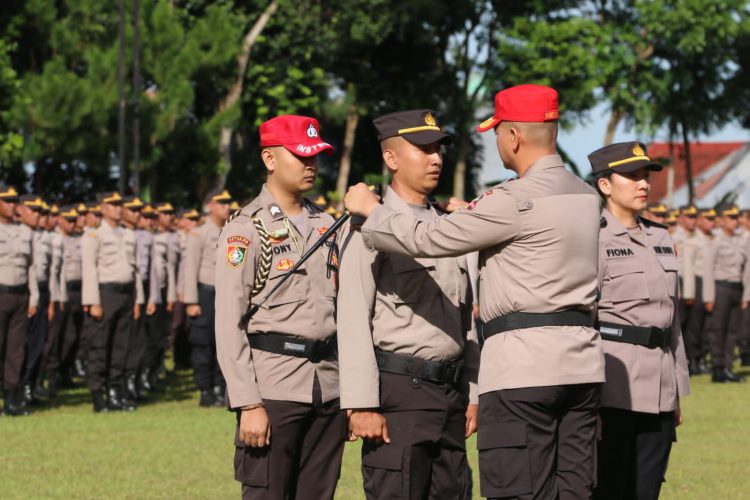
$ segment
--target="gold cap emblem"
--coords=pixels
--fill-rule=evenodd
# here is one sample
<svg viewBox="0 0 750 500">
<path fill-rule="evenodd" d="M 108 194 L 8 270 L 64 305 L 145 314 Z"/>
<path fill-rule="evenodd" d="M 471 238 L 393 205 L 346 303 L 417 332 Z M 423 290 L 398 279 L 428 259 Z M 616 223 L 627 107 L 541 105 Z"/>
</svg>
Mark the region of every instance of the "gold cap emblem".
<svg viewBox="0 0 750 500">
<path fill-rule="evenodd" d="M 633 147 L 632 152 L 634 156 L 643 156 L 646 154 L 645 153 L 639 144 L 637 144 Z"/>
<path fill-rule="evenodd" d="M 426 125 L 434 127 L 438 125 L 437 124 L 435 117 L 431 114 L 433 113 L 427 113 L 424 119 Z"/>
</svg>

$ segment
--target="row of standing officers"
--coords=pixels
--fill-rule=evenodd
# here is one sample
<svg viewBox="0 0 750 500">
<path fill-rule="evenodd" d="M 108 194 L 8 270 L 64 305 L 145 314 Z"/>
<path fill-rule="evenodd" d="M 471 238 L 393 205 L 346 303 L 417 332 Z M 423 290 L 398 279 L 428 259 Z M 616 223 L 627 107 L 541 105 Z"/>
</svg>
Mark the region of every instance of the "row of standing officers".
<svg viewBox="0 0 750 500">
<path fill-rule="evenodd" d="M 214 251 L 220 227 L 228 217 L 232 199 L 226 191 L 213 192 L 207 201 L 208 215 L 203 225 L 197 226 L 201 215 L 195 210 L 182 210 L 175 221 L 175 210 L 170 203 L 145 204 L 135 196 L 122 197 L 118 192 L 100 193 L 94 202 L 49 207 L 37 194 L 21 195 L 11 186 L 0 186 L 0 293 L 2 300 L 0 323 L 0 361 L 5 415 L 29 415 L 31 404 L 42 404 L 57 395 L 59 387 L 72 385 L 74 376 L 84 378 L 93 398 L 94 411 L 132 410 L 151 392 L 159 390 L 166 350 L 174 348 L 176 368 L 193 368 L 201 406 L 224 406 L 224 383 L 216 361 L 213 330 L 213 300 L 204 293 L 213 286 Z"/>
<path fill-rule="evenodd" d="M 557 93 L 547 86 L 523 85 L 497 93 L 494 116 L 477 127 L 480 132 L 493 130 L 502 162 L 519 176 L 495 187 L 467 205 L 453 199 L 447 206 L 434 203 L 428 195 L 437 187 L 444 149 L 451 141 L 431 110 L 404 111 L 377 118 L 374 124 L 392 181 L 381 199 L 362 184 L 351 187 L 344 201 L 353 218 L 332 234 L 334 220 L 302 196 L 314 186 L 319 155 L 332 152 L 313 117 L 279 116 L 260 125 L 261 159 L 268 175 L 260 195 L 237 213 L 219 234 L 215 265 L 217 357 L 227 383 L 227 406 L 237 413 L 234 466 L 244 499 L 332 498 L 340 472 L 344 440 L 362 439 L 362 477 L 367 498 L 465 498 L 470 490 L 464 439 L 478 430 L 481 495 L 492 498 L 658 498 L 681 414 L 680 399 L 691 392 L 680 318 L 680 260 L 668 227 L 641 217 L 647 206 L 651 172 L 661 169 L 640 142 L 614 144 L 590 154 L 595 189 L 566 170 L 556 148 L 558 110 Z M 728 378 L 732 366 L 726 355 L 713 361 Z M 726 278 L 716 270 L 717 288 Z M 475 287 L 471 276 L 479 268 Z"/>
</svg>

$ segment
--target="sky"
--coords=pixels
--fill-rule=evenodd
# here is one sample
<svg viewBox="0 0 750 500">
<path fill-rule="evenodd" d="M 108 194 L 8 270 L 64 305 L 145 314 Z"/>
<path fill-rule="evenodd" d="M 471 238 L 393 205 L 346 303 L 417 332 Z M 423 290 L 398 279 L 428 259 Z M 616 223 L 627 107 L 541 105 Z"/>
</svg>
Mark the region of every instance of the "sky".
<svg viewBox="0 0 750 500">
<path fill-rule="evenodd" d="M 602 104 L 593 109 L 585 122 L 569 131 L 560 130 L 558 141 L 560 145 L 578 166 L 583 176 L 590 172 L 590 165 L 587 159 L 588 154 L 602 146 L 609 116 L 606 105 Z M 502 167 L 496 148 L 494 132 L 489 131 L 481 135 L 484 142 L 484 159 L 483 166 L 478 178 L 479 182 L 483 186 L 514 175 Z M 750 141 L 750 131 L 743 129 L 738 124 L 731 124 L 709 135 L 697 138 L 702 142 Z M 621 142 L 639 139 L 647 144 L 656 141 L 666 141 L 666 133 L 658 133 L 654 138 L 646 137 L 639 137 L 632 131 L 626 130 L 621 123 L 616 132 L 614 142 Z M 491 109 L 487 117 L 492 115 Z"/>
</svg>

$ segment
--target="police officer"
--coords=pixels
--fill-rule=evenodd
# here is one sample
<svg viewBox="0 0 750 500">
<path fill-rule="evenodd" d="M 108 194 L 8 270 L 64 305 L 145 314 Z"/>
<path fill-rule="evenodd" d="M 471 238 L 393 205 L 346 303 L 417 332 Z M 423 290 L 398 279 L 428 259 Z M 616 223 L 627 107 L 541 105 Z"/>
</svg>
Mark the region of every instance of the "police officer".
<svg viewBox="0 0 750 500">
<path fill-rule="evenodd" d="M 658 202 L 653 203 L 649 203 L 645 211 L 643 212 L 642 217 L 658 223 L 662 224 L 668 215 L 669 211 L 665 204 Z"/>
<path fill-rule="evenodd" d="M 142 218 L 141 213 L 145 205 L 139 197 L 134 195 L 123 196 L 122 209 L 122 226 L 129 231 L 134 232 L 136 243 L 136 264 L 138 272 L 144 291 L 144 298 L 149 288 L 149 280 L 151 272 L 151 260 L 154 237 L 152 232 L 143 228 L 141 222 Z M 141 314 L 138 319 L 133 321 L 133 329 L 128 344 L 128 350 L 125 368 L 125 390 L 128 398 L 135 401 L 142 399 L 138 384 L 138 375 L 147 345 L 147 339 L 150 334 L 150 324 L 146 315 Z"/>
<path fill-rule="evenodd" d="M 51 317 L 49 313 L 50 303 L 50 296 L 49 279 L 51 260 L 51 244 L 46 229 L 46 217 L 42 216 L 44 204 L 42 199 L 34 194 L 21 195 L 17 210 L 19 220 L 31 230 L 33 235 L 33 267 L 39 291 L 39 301 L 38 305 L 40 313 L 31 318 L 26 343 L 26 355 L 23 374 L 23 395 L 26 403 L 40 403 L 48 396 L 41 385 L 40 374 L 40 365 Z"/>
<path fill-rule="evenodd" d="M 4 414 L 12 416 L 20 416 L 29 414 L 23 399 L 22 373 L 29 319 L 37 315 L 39 295 L 33 264 L 32 231 L 27 225 L 15 223 L 14 216 L 19 197 L 14 187 L 0 183 L 0 347 L 0 371 L 4 393 Z"/>
<path fill-rule="evenodd" d="M 172 317 L 170 343 L 173 349 L 174 360 L 176 369 L 189 369 L 191 365 L 190 358 L 190 346 L 188 339 L 184 299 L 184 288 L 185 262 L 184 258 L 188 234 L 195 229 L 200 215 L 195 209 L 182 209 L 176 222 L 177 228 L 170 242 L 170 251 L 172 264 L 172 271 L 175 276 L 176 300 Z"/>
<path fill-rule="evenodd" d="M 81 335 L 74 361 L 75 375 L 81 378 L 86 378 L 86 366 L 88 358 L 88 353 L 89 339 L 93 331 L 96 330 L 98 323 L 89 315 L 85 313 Z M 99 205 L 95 202 L 82 203 L 78 205 L 77 211 L 82 214 L 77 221 L 77 225 L 84 236 L 90 232 L 98 228 L 101 223 L 101 211 Z"/>
<path fill-rule="evenodd" d="M 44 348 L 40 371 L 47 383 L 46 391 L 50 397 L 57 394 L 59 383 L 59 357 L 62 340 L 61 336 L 62 326 L 62 293 L 61 289 L 62 247 L 63 235 L 58 223 L 59 216 L 59 209 L 58 205 L 51 205 L 49 212 L 46 229 L 50 243 L 51 255 L 49 278 L 50 300 L 49 312 L 50 320 L 46 342 Z"/>
<path fill-rule="evenodd" d="M 604 380 L 604 358 L 600 336 L 593 326 L 592 311 L 596 300 L 599 215 L 598 193 L 566 169 L 555 148 L 559 113 L 557 91 L 545 86 L 523 85 L 500 91 L 495 98 L 495 115 L 478 126 L 478 131 L 495 130 L 500 157 L 505 165 L 520 176 L 493 188 L 464 208 L 428 223 L 379 203 L 365 185 L 351 186 L 344 202 L 351 212 L 368 218 L 361 230 L 366 248 L 421 257 L 455 256 L 480 249 L 480 309 L 484 340 L 480 369 L 478 439 L 481 491 L 485 497 L 587 498 L 594 485 L 596 422 L 600 385 Z"/>
<path fill-rule="evenodd" d="M 745 367 L 750 365 L 750 308 L 743 309 L 743 320 L 740 338 L 738 342 L 740 349 L 740 354 L 741 366 Z M 743 240 L 742 245 L 750 260 L 750 209 L 742 209 L 740 215 L 738 233 L 741 234 Z"/>
<path fill-rule="evenodd" d="M 734 352 L 742 324 L 742 310 L 747 308 L 750 297 L 750 267 L 747 254 L 741 244 L 741 237 L 735 233 L 738 224 L 739 210 L 735 205 L 724 203 L 716 209 L 720 220 L 720 228 L 715 233 L 715 237 L 708 245 L 704 253 L 703 272 L 703 297 L 705 308 L 709 315 L 707 319 L 707 327 L 711 345 L 712 373 L 712 381 L 717 383 L 730 382 L 744 382 L 745 378 L 733 372 Z"/>
<path fill-rule="evenodd" d="M 218 190 L 207 195 L 207 204 L 209 215 L 205 223 L 189 233 L 184 256 L 185 268 L 183 299 L 186 305 L 186 313 L 189 319 L 189 339 L 191 346 L 191 356 L 195 383 L 200 392 L 200 406 L 225 406 L 225 383 L 216 358 L 216 348 L 214 330 L 215 306 L 215 264 L 218 238 L 222 228 L 229 216 L 229 206 L 232 200 L 231 195 L 225 190 Z"/>
<path fill-rule="evenodd" d="M 594 497 L 608 500 L 637 498 L 648 499 L 658 498 L 675 434 L 675 427 L 681 423 L 680 398 L 689 394 L 689 379 L 678 314 L 678 262 L 672 239 L 664 226 L 638 216 L 645 209 L 650 187 L 650 171 L 661 171 L 661 165 L 650 160 L 645 144 L 639 142 L 626 142 L 607 146 L 591 153 L 589 159 L 598 189 L 605 201 L 599 239 L 599 278 L 598 327 L 604 342 L 606 361 L 606 381 L 602 388 L 600 415 L 602 428 L 598 452 L 598 480 Z"/>
<path fill-rule="evenodd" d="M 301 195 L 311 189 L 318 171 L 318 154 L 332 151 L 332 147 L 321 139 L 318 121 L 313 118 L 286 115 L 273 118 L 260 125 L 261 156 L 268 173 L 266 182 L 259 195 L 224 227 L 215 259 L 217 287 L 216 339 L 218 359 L 227 381 L 228 406 L 238 412 L 235 460 L 235 478 L 242 483 L 243 498 L 262 499 L 288 499 L 299 498 L 332 499 L 340 471 L 346 432 L 346 416 L 339 408 L 338 365 L 336 360 L 335 313 L 338 238 L 335 234 L 259 308 L 245 329 L 239 322 L 248 307 L 265 299 L 273 285 L 284 277 L 310 246 L 335 222 Z"/>
<path fill-rule="evenodd" d="M 465 471 L 466 462 L 465 439 L 475 431 L 478 409 L 476 379 L 479 366 L 479 350 L 472 318 L 473 301 L 466 257 L 448 258 L 414 258 L 402 255 L 368 251 L 359 232 L 351 231 L 344 243 L 337 308 L 337 316 L 342 408 L 351 410 L 349 421 L 350 439 L 363 438 L 362 467 L 366 496 L 370 499 L 462 498 L 466 490 Z M 393 113 L 374 120 L 385 164 L 393 174 L 391 186 L 384 195 L 384 204 L 397 212 L 412 214 L 422 221 L 432 221 L 441 214 L 426 198 L 437 186 L 442 164 L 442 150 L 452 138 L 440 129 L 432 110 L 414 110 Z"/>
<path fill-rule="evenodd" d="M 691 312 L 684 335 L 690 375 L 707 373 L 705 359 L 709 351 L 709 339 L 706 332 L 706 313 L 703 295 L 703 277 L 704 253 L 707 246 L 714 238 L 713 230 L 715 225 L 716 213 L 715 209 L 700 209 L 695 238 L 690 239 L 684 249 L 685 253 L 683 259 L 684 266 L 683 277 L 683 297 Z"/>
<path fill-rule="evenodd" d="M 174 209 L 170 203 L 158 203 L 155 210 L 157 217 L 157 230 L 153 237 L 153 243 L 150 286 L 147 310 L 149 325 L 149 333 L 148 346 L 143 364 L 142 385 L 150 389 L 154 389 L 158 379 L 157 375 L 163 366 L 168 331 L 167 326 L 167 313 L 171 311 L 175 302 L 174 267 L 172 260 L 175 256 L 170 250 Z"/>
<path fill-rule="evenodd" d="M 82 239 L 82 302 L 94 322 L 94 327 L 89 331 L 90 341 L 87 366 L 88 374 L 88 386 L 92 393 L 95 413 L 110 410 L 134 410 L 136 406 L 124 397 L 125 371 L 129 339 L 132 333 L 133 321 L 140 317 L 140 306 L 143 302 L 143 289 L 136 262 L 136 245 L 135 232 L 119 226 L 122 215 L 122 197 L 116 192 L 108 192 L 97 195 L 97 200 L 101 208 L 103 220 L 99 228 L 88 232 Z M 104 392 L 105 383 L 108 388 L 107 399 Z"/>
</svg>

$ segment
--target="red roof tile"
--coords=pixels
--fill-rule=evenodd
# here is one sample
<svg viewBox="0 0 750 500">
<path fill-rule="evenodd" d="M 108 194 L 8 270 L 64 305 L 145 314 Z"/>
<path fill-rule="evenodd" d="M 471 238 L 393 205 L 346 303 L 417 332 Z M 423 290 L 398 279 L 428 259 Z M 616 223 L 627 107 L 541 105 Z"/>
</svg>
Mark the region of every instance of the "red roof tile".
<svg viewBox="0 0 750 500">
<path fill-rule="evenodd" d="M 690 145 L 692 164 L 692 174 L 694 179 L 704 172 L 723 158 L 743 146 L 746 142 L 727 142 L 705 143 L 695 142 Z M 684 148 L 682 143 L 673 144 L 674 152 L 674 183 L 673 190 L 676 191 L 686 184 L 686 169 Z M 651 175 L 651 200 L 660 200 L 667 196 L 667 180 L 668 168 Z M 648 152 L 651 159 L 659 161 L 664 164 L 669 164 L 670 152 L 670 147 L 669 143 L 656 142 L 648 146 Z M 708 179 L 705 184 L 710 184 L 699 189 L 703 194 L 719 180 L 721 175 L 718 179 Z M 694 187 L 698 196 L 698 187 L 694 182 Z"/>
</svg>

